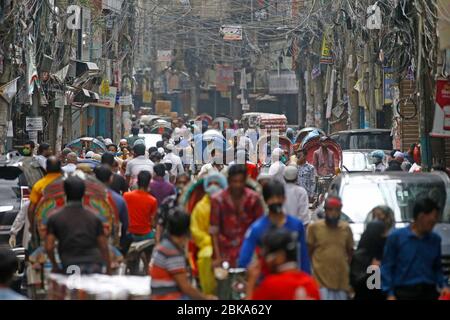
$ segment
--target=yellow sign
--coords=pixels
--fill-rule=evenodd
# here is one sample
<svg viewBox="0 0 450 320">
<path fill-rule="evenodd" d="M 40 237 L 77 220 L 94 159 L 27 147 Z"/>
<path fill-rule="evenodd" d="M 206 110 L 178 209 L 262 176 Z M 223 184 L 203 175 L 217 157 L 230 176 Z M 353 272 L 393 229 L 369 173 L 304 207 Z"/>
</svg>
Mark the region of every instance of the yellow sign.
<svg viewBox="0 0 450 320">
<path fill-rule="evenodd" d="M 320 63 L 323 64 L 333 64 L 332 47 L 331 34 L 328 32 L 323 35 L 322 49 Z"/>
<path fill-rule="evenodd" d="M 110 88 L 109 81 L 107 79 L 103 79 L 100 87 L 100 94 L 103 96 L 105 96 L 109 94 Z"/>
<path fill-rule="evenodd" d="M 152 102 L 152 98 L 153 94 L 151 91 L 145 90 L 143 93 L 143 103 L 150 103 Z"/>
</svg>

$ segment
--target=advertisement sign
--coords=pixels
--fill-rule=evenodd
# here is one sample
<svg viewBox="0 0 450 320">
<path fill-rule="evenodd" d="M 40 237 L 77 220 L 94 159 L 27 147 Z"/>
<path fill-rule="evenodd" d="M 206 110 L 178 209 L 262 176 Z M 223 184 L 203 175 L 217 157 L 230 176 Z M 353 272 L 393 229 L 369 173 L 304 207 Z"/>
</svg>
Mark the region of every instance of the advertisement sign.
<svg viewBox="0 0 450 320">
<path fill-rule="evenodd" d="M 158 62 L 171 62 L 172 60 L 172 51 L 170 50 L 158 50 L 157 53 L 157 58 Z"/>
<path fill-rule="evenodd" d="M 217 89 L 218 91 L 225 92 L 229 90 L 228 87 L 233 85 L 234 83 L 234 70 L 232 66 L 224 65 L 216 65 L 216 83 Z"/>
<path fill-rule="evenodd" d="M 26 131 L 43 131 L 43 118 L 41 117 L 26 117 Z"/>
<path fill-rule="evenodd" d="M 131 95 L 127 95 L 125 96 L 121 96 L 119 99 L 119 104 L 123 106 L 128 106 L 133 105 L 132 98 L 132 96 Z"/>
<path fill-rule="evenodd" d="M 384 71 L 384 83 L 383 87 L 384 91 L 384 103 L 385 105 L 389 105 L 393 103 L 393 93 L 398 84 L 395 78 L 395 76 L 392 68 L 385 68 Z"/>
<path fill-rule="evenodd" d="M 332 47 L 331 37 L 329 33 L 325 33 L 323 36 L 322 48 L 321 55 L 320 63 L 323 64 L 333 64 Z"/>
<path fill-rule="evenodd" d="M 282 71 L 279 75 L 278 72 L 271 72 L 269 75 L 269 94 L 298 94 L 298 83 L 295 71 Z"/>
<path fill-rule="evenodd" d="M 450 80 L 437 80 L 436 85 L 436 102 L 434 122 L 433 129 L 430 135 L 434 137 L 450 137 Z"/>
<path fill-rule="evenodd" d="M 220 29 L 220 34 L 223 38 L 223 40 L 228 41 L 241 41 L 242 39 L 242 26 L 238 25 L 223 25 Z"/>
<path fill-rule="evenodd" d="M 100 98 L 97 103 L 91 103 L 91 105 L 93 105 L 102 107 L 111 108 L 111 109 L 115 107 L 117 92 L 117 88 L 115 87 L 110 86 L 108 91 L 109 92 L 105 94 L 101 93 Z"/>
<path fill-rule="evenodd" d="M 146 89 L 143 93 L 143 103 L 148 104 L 152 103 L 152 101 L 153 95 L 151 91 L 147 90 Z"/>
</svg>

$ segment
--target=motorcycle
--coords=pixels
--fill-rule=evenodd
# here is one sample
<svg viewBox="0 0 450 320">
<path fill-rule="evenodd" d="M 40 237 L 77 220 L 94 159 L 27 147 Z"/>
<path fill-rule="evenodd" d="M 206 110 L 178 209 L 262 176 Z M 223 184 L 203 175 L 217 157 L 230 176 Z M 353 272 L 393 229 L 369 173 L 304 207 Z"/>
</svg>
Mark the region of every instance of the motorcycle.
<svg viewBox="0 0 450 320">
<path fill-rule="evenodd" d="M 152 253 L 156 243 L 155 239 L 147 239 L 149 240 L 137 241 L 132 242 L 130 246 L 126 255 L 124 264 L 120 270 L 118 274 L 125 275 L 146 276 L 148 273 L 148 269 Z"/>
</svg>

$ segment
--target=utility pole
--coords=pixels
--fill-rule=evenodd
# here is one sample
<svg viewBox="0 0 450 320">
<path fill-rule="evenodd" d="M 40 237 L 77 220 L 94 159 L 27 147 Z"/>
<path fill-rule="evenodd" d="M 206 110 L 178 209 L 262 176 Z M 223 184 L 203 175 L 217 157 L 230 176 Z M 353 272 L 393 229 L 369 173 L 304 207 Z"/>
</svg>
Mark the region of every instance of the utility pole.
<svg viewBox="0 0 450 320">
<path fill-rule="evenodd" d="M 307 67 L 304 75 L 305 85 L 306 108 L 306 126 L 309 127 L 313 127 L 314 125 L 314 106 L 311 87 L 311 81 L 312 63 L 311 58 L 309 55 L 307 58 Z"/>
<path fill-rule="evenodd" d="M 426 170 L 431 167 L 431 150 L 430 139 L 428 135 L 427 126 L 427 115 L 425 103 L 426 98 L 424 94 L 424 76 L 425 72 L 424 68 L 422 50 L 423 52 L 423 17 L 419 12 L 417 22 L 417 32 L 418 52 L 417 56 L 418 61 L 417 66 L 417 75 L 416 79 L 417 83 L 419 118 L 419 133 L 421 148 L 421 157 L 422 167 Z M 423 5 L 421 8 L 422 12 L 424 11 Z"/>
<path fill-rule="evenodd" d="M 348 107 L 351 108 L 351 119 L 350 117 L 351 125 L 351 129 L 359 129 L 360 127 L 359 101 L 358 96 L 358 92 L 354 89 L 357 79 L 357 75 L 355 71 L 357 63 L 357 57 L 354 44 L 350 36 L 350 33 L 347 29 L 346 36 L 346 49 L 348 53 L 347 55 L 346 78 L 346 84 L 348 99 Z"/>
<path fill-rule="evenodd" d="M 371 128 L 377 128 L 376 114 L 376 110 L 375 87 L 375 65 L 373 57 L 373 42 L 371 38 L 367 47 L 367 54 L 369 73 L 369 107 L 368 105 L 369 113 L 369 124 Z"/>
</svg>

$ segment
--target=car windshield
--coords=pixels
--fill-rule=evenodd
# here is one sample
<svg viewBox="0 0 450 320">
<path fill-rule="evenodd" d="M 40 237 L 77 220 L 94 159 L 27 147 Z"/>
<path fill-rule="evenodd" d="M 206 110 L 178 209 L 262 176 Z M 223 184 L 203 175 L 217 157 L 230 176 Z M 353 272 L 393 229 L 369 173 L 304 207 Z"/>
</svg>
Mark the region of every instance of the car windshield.
<svg viewBox="0 0 450 320">
<path fill-rule="evenodd" d="M 349 149 L 373 149 L 388 150 L 392 150 L 392 139 L 389 133 L 388 132 L 384 133 L 365 133 L 351 134 L 349 141 Z"/>
<path fill-rule="evenodd" d="M 1 208 L 4 208 L 8 207 L 13 206 L 16 204 L 17 200 L 17 195 L 14 189 L 19 187 L 18 186 L 18 181 L 16 180 L 6 180 L 0 179 L 0 212 L 2 211 Z"/>
<path fill-rule="evenodd" d="M 395 213 L 395 218 L 397 222 L 408 222 L 412 220 L 412 213 L 415 200 L 420 196 L 427 196 L 437 201 L 440 207 L 445 208 L 440 220 L 445 221 L 449 221 L 449 208 L 447 205 L 447 195 L 444 182 L 435 181 L 430 181 L 426 183 L 421 179 L 420 182 L 396 180 L 382 180 L 375 182 L 371 180 L 353 181 L 349 184 L 344 184 L 341 194 L 343 202 L 343 207 L 344 219 L 353 223 L 364 223 L 369 212 L 377 206 L 386 205 L 390 207 Z"/>
<path fill-rule="evenodd" d="M 369 155 L 364 153 L 350 153 L 344 152 L 343 155 L 343 164 L 345 168 L 352 172 L 353 171 L 372 171 L 374 166 L 370 163 L 369 159 Z"/>
</svg>

